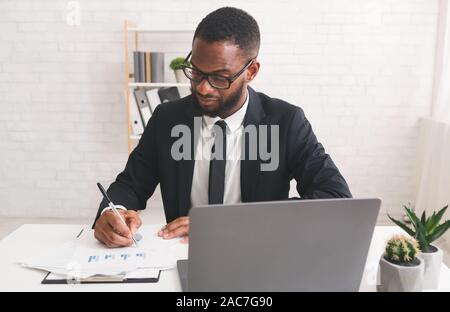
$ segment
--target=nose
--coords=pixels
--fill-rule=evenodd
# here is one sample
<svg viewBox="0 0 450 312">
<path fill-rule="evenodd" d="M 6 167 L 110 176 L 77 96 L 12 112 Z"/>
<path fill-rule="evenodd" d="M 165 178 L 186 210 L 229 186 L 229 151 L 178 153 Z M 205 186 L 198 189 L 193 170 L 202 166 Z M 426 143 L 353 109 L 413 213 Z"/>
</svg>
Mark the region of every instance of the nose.
<svg viewBox="0 0 450 312">
<path fill-rule="evenodd" d="M 213 93 L 215 93 L 215 89 L 213 88 L 205 77 L 202 81 L 196 84 L 195 88 L 197 92 L 198 93 L 202 95 L 207 95 Z"/>
</svg>

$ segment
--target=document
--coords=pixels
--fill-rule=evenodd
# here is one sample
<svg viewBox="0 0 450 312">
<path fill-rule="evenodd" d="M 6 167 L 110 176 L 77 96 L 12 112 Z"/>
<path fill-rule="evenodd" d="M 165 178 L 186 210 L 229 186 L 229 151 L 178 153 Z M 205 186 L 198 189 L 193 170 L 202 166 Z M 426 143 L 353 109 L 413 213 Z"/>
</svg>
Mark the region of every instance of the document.
<svg viewBox="0 0 450 312">
<path fill-rule="evenodd" d="M 70 276 L 76 278 L 88 278 L 96 275 L 113 276 L 126 276 L 132 278 L 145 275 L 145 273 L 154 272 L 148 270 L 163 270 L 175 268 L 177 259 L 186 259 L 188 254 L 188 245 L 181 243 L 179 238 L 169 240 L 165 240 L 157 236 L 157 232 L 161 229 L 163 225 L 150 225 L 141 227 L 138 233 L 143 237 L 138 243 L 138 247 L 113 248 L 109 248 L 96 240 L 92 229 L 84 229 L 80 236 L 60 246 L 55 246 L 54 253 L 43 255 L 32 255 L 19 263 L 23 266 L 43 270 L 59 275 Z"/>
</svg>

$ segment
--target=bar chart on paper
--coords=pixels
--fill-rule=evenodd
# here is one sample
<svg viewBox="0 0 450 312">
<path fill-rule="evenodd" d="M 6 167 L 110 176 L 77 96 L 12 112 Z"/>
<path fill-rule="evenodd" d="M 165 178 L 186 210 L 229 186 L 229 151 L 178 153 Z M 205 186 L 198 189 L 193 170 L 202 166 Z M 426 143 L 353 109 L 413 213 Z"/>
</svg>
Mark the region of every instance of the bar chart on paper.
<svg viewBox="0 0 450 312">
<path fill-rule="evenodd" d="M 139 241 L 139 247 L 128 247 L 111 249 L 104 246 L 94 239 L 93 234 L 86 230 L 77 240 L 77 247 L 73 255 L 72 259 L 81 264 L 82 269 L 90 271 L 100 267 L 102 270 L 111 269 L 116 270 L 120 268 L 124 269 L 137 268 L 156 268 L 165 269 L 175 267 L 177 259 L 183 259 L 187 258 L 187 245 L 183 245 L 180 249 L 180 243 L 177 239 L 171 240 L 164 240 L 157 236 L 157 233 L 162 226 L 160 225 L 149 225 L 141 227 L 140 232 L 141 239 Z"/>
<path fill-rule="evenodd" d="M 104 263 L 102 264 L 114 263 L 114 262 L 119 264 L 125 262 L 133 260 L 138 260 L 136 261 L 142 260 L 142 261 L 146 259 L 146 253 L 144 252 L 137 252 L 133 253 L 125 252 L 127 253 L 122 252 L 118 252 L 114 253 L 108 252 L 108 253 L 89 255 L 85 258 L 87 259 L 87 263 Z"/>
</svg>

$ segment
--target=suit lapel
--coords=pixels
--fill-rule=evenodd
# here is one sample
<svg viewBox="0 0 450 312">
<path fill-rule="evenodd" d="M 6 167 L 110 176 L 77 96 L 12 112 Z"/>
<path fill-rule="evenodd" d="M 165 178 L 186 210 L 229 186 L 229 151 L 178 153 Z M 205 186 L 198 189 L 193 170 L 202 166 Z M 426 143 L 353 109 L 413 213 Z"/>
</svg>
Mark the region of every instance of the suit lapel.
<svg viewBox="0 0 450 312">
<path fill-rule="evenodd" d="M 256 159 L 249 159 L 250 152 L 249 149 L 249 139 L 248 136 L 243 138 L 243 147 L 242 151 L 245 152 L 241 161 L 241 174 L 240 178 L 241 184 L 241 197 L 243 202 L 247 202 L 254 201 L 254 194 L 257 188 L 260 169 L 259 155 L 256 152 Z M 249 97 L 249 103 L 244 120 L 244 130 L 248 127 L 256 127 L 257 139 L 259 135 L 258 125 L 262 123 L 265 118 L 265 114 L 259 97 L 252 88 L 248 87 Z"/>
</svg>

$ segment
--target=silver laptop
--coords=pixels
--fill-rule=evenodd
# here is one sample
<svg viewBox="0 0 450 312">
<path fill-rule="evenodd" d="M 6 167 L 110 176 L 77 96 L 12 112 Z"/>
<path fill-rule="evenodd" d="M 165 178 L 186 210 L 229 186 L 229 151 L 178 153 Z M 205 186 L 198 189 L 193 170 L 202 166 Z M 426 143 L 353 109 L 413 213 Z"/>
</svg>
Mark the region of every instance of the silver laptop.
<svg viewBox="0 0 450 312">
<path fill-rule="evenodd" d="M 323 199 L 319 200 L 298 200 L 273 202 L 248 203 L 232 205 L 216 205 L 195 207 L 190 210 L 189 259 L 178 261 L 178 270 L 183 291 L 359 291 L 370 243 L 382 200 L 376 199 Z"/>
</svg>

